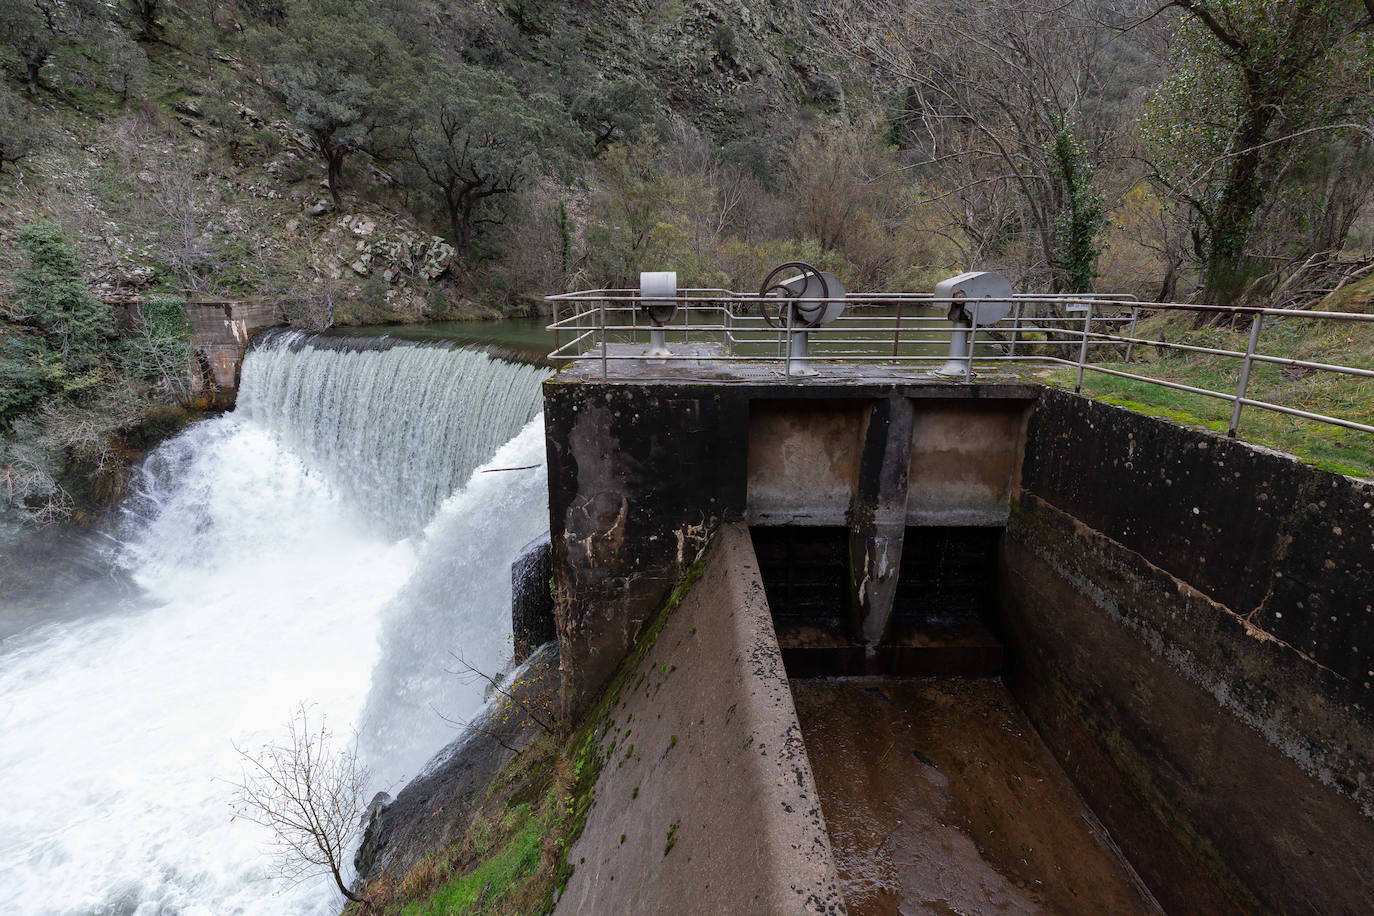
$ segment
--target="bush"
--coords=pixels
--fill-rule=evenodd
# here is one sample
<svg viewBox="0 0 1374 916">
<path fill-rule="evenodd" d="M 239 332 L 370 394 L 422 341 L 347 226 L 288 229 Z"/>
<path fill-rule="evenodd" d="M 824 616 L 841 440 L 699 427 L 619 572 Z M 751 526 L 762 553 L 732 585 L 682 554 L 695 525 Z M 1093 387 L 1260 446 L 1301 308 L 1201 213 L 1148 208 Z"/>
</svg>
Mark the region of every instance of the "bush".
<svg viewBox="0 0 1374 916">
<path fill-rule="evenodd" d="M 36 326 L 69 367 L 78 370 L 91 367 L 104 355 L 113 332 L 112 317 L 108 306 L 95 298 L 84 283 L 74 249 L 58 226 L 48 223 L 35 223 L 22 227 L 16 241 L 28 264 L 18 277 L 16 303 L 21 316 Z"/>
</svg>

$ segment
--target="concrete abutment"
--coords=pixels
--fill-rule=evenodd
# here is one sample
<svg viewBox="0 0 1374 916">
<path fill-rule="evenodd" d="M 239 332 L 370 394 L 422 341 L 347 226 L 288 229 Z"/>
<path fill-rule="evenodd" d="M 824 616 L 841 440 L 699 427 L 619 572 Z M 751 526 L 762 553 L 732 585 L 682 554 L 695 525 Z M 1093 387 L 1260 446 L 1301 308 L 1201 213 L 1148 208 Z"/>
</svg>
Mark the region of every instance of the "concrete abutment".
<svg viewBox="0 0 1374 916">
<path fill-rule="evenodd" d="M 911 382 L 766 384 L 691 379 L 594 381 L 567 374 L 546 384 L 553 573 L 565 716 L 576 719 L 590 707 L 649 619 L 712 533 L 733 520 L 750 525 L 774 633 L 790 675 L 1005 675 L 1005 682 L 1046 745 L 1166 911 L 1357 911 L 1371 898 L 1374 734 L 1367 669 L 1374 642 L 1374 486 L 1310 468 L 1273 453 L 1033 385 Z"/>
</svg>

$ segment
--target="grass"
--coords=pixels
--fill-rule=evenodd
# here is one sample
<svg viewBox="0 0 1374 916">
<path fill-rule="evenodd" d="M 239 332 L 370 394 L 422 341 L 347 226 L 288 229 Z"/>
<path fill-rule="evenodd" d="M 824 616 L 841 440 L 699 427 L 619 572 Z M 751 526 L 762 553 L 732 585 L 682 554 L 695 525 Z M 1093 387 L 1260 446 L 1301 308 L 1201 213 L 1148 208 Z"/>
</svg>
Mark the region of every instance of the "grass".
<svg viewBox="0 0 1374 916">
<path fill-rule="evenodd" d="M 528 894 L 522 893 L 540 865 L 543 851 L 544 819 L 536 816 L 531 806 L 526 804 L 513 807 L 506 812 L 501 825 L 505 834 L 503 842 L 487 851 L 487 856 L 471 871 L 459 874 L 444 883 L 428 898 L 404 907 L 402 911 L 403 916 L 442 916 L 480 911 L 478 907 L 489 907 L 494 912 L 506 910 Z M 544 812 L 554 806 L 545 805 Z"/>
<path fill-rule="evenodd" d="M 1374 477 L 1374 435 L 1246 405 L 1241 414 L 1237 438 L 1286 452 L 1323 469 L 1360 478 Z M 1248 398 L 1364 423 L 1374 422 L 1374 380 L 1328 372 L 1254 363 L 1247 391 Z M 1374 324 L 1296 318 L 1266 319 L 1256 350 L 1261 354 L 1374 369 Z M 1089 371 L 1084 374 L 1083 393 L 1096 399 L 1164 419 L 1225 434 L 1230 426 L 1232 402 Z M 1240 359 L 1136 345 L 1131 363 L 1097 361 L 1096 365 L 1226 393 L 1236 392 L 1241 367 Z M 1248 343 L 1249 320 L 1238 321 L 1236 326 L 1193 328 L 1193 315 L 1169 311 L 1140 321 L 1137 337 L 1244 352 Z M 1314 309 L 1368 313 L 1374 300 L 1374 278 L 1368 278 L 1314 304 Z M 1064 369 L 1053 372 L 1047 381 L 1061 387 L 1073 387 L 1075 370 Z"/>
<path fill-rule="evenodd" d="M 552 734 L 542 734 L 508 764 L 490 786 L 460 840 L 440 854 L 427 856 L 396 884 L 384 878 L 370 884 L 364 894 L 373 904 L 368 910 L 352 904 L 344 911 L 349 916 L 465 916 L 476 913 L 509 916 L 546 912 L 552 908 L 554 878 L 567 841 L 568 814 L 576 776 L 568 764 L 565 744 Z"/>
</svg>

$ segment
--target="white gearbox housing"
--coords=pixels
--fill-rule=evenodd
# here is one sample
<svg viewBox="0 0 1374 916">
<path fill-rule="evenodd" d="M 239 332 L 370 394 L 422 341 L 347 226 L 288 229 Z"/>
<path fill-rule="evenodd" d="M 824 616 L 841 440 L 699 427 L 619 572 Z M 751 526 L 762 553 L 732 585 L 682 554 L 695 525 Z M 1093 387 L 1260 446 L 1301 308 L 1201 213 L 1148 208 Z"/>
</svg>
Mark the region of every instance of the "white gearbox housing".
<svg viewBox="0 0 1374 916">
<path fill-rule="evenodd" d="M 1013 291 L 1010 282 L 999 273 L 987 271 L 977 271 L 964 273 L 940 282 L 935 286 L 934 295 L 936 299 L 963 299 L 984 301 L 950 302 L 949 316 L 952 321 L 962 317 L 968 322 L 980 327 L 994 324 L 1008 317 L 1013 309 Z"/>
</svg>

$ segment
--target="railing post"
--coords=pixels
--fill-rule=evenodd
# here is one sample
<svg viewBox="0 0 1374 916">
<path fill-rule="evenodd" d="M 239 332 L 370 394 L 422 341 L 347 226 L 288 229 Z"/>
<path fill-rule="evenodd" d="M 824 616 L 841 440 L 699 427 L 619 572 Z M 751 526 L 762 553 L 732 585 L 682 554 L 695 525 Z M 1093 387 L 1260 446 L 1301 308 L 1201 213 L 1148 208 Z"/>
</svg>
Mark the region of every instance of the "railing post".
<svg viewBox="0 0 1374 916">
<path fill-rule="evenodd" d="M 1092 317 L 1093 307 L 1092 303 L 1088 303 L 1084 313 L 1084 323 L 1082 333 L 1075 388 L 1075 393 L 1081 393 L 1082 382 L 1086 360 L 1090 328 Z"/>
<path fill-rule="evenodd" d="M 555 299 L 552 302 L 552 310 L 554 330 L 553 328 L 555 352 L 561 351 L 560 336 L 558 325 L 560 319 L 559 314 L 559 300 Z"/>
<path fill-rule="evenodd" d="M 978 329 L 977 310 L 976 305 L 973 310 L 972 321 L 969 333 L 967 351 L 967 357 L 965 373 L 966 382 L 971 383 L 973 376 L 972 368 L 976 343 L 976 336 Z"/>
<path fill-rule="evenodd" d="M 1263 317 L 1262 314 L 1256 313 L 1252 319 L 1252 324 L 1245 358 L 1242 365 L 1236 398 L 1234 404 L 1228 435 L 1236 438 L 1244 398 L 1247 391 L 1252 362 L 1256 350 Z"/>
<path fill-rule="evenodd" d="M 604 383 L 608 378 L 608 360 L 606 326 L 606 299 L 601 299 L 599 311 L 600 327 L 602 369 L 602 379 Z"/>
<path fill-rule="evenodd" d="M 1009 357 L 1014 359 L 1016 354 L 1016 350 L 1019 339 L 1019 332 L 1022 316 L 1023 302 L 1017 299 L 1014 315 L 1012 333 L 1009 352 Z"/>
<path fill-rule="evenodd" d="M 902 313 L 903 302 L 899 299 L 897 305 L 897 311 L 894 329 L 893 346 L 892 355 L 894 360 L 899 359 L 899 348 Z"/>
<path fill-rule="evenodd" d="M 1128 342 L 1124 360 L 1124 363 L 1129 364 L 1131 359 L 1139 311 L 1139 307 L 1137 306 L 1132 308 L 1131 319 L 1127 332 Z"/>
</svg>

